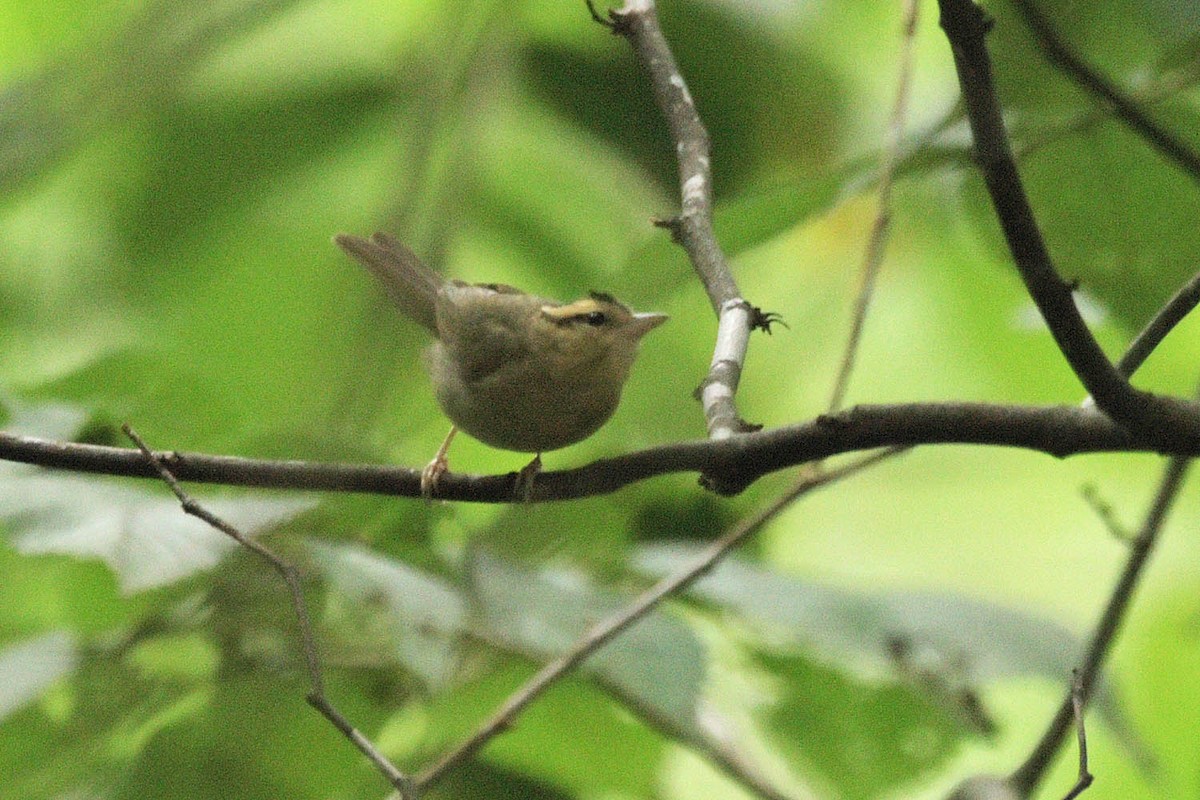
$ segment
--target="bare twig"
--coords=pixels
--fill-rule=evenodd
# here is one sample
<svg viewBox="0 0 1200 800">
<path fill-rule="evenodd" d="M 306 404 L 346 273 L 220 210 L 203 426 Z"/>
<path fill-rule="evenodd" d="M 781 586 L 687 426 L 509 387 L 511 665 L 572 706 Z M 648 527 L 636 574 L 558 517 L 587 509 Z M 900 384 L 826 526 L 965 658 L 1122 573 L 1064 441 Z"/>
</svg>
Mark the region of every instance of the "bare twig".
<svg viewBox="0 0 1200 800">
<path fill-rule="evenodd" d="M 1132 376 L 1136 371 L 1174 328 L 1200 303 L 1200 273 L 1197 273 L 1177 291 L 1175 295 L 1157 312 L 1152 320 L 1138 333 L 1117 365 L 1117 370 L 1127 377 Z"/>
<path fill-rule="evenodd" d="M 602 495 L 655 476 L 691 471 L 720 475 L 728 491 L 736 492 L 771 472 L 841 454 L 898 445 L 968 444 L 1016 447 L 1061 457 L 1090 452 L 1159 452 L 1172 455 L 1200 456 L 1199 443 L 1178 440 L 1165 445 L 1136 438 L 1097 410 L 1072 406 L 1024 406 L 978 403 L 947 402 L 857 406 L 840 414 L 720 441 L 700 440 L 674 443 L 595 461 L 575 469 L 541 472 L 530 499 L 539 502 Z M 161 451 L 155 455 L 179 480 L 201 483 L 420 497 L 420 471 L 402 467 L 274 460 Z M 0 459 L 73 471 L 131 477 L 159 477 L 137 450 L 51 440 L 0 432 Z M 447 474 L 438 489 L 446 499 L 480 502 L 512 502 L 512 474 L 487 476 Z"/>
<path fill-rule="evenodd" d="M 690 566 L 662 579 L 622 610 L 597 624 L 557 659 L 548 663 L 507 700 L 473 735 L 418 776 L 415 783 L 421 790 L 433 785 L 449 771 L 470 758 L 497 735 L 510 726 L 519 714 L 548 689 L 607 643 L 642 619 L 667 598 L 684 590 L 708 572 L 726 555 L 800 497 L 816 489 L 860 471 L 901 451 L 900 447 L 868 455 L 839 469 L 807 475 L 793 487 L 752 516 L 745 519 L 709 546 Z M 778 797 L 777 792 L 766 796 Z"/>
<path fill-rule="evenodd" d="M 1034 216 L 1016 167 L 992 79 L 992 67 L 984 40 L 992 22 L 972 0 L 939 0 L 942 26 L 951 46 L 970 125 L 976 157 L 998 218 L 1023 281 L 1063 355 L 1098 406 L 1120 424 L 1158 444 L 1181 438 L 1193 441 L 1200 439 L 1200 406 L 1193 402 L 1161 396 L 1135 389 L 1108 359 L 1085 323 L 1073 299 L 1074 286 L 1061 278 L 1052 262 Z"/>
<path fill-rule="evenodd" d="M 1009 777 L 1009 783 L 1018 788 L 1024 797 L 1031 794 L 1063 742 L 1072 716 L 1079 730 L 1081 764 L 1080 779 L 1068 800 L 1088 787 L 1082 784 L 1087 771 L 1082 712 L 1104 659 L 1113 643 L 1121 621 L 1171 503 L 1181 487 L 1190 459 L 1177 457 L 1169 461 L 1152 506 L 1136 537 L 1131 537 L 1117 519 L 1112 507 L 1098 497 L 1093 487 L 1085 487 L 1083 495 L 1112 534 L 1131 543 L 1131 551 L 1124 570 L 1097 625 L 1082 668 L 1076 671 L 1071 692 L 1061 705 L 1045 733 L 1024 764 Z M 1196 298 L 1200 296 L 1200 275 L 1183 286 L 1135 338 L 1117 365 L 1125 376 L 1131 376 L 1177 323 L 1196 305 Z"/>
<path fill-rule="evenodd" d="M 311 689 L 305 699 L 362 752 L 393 786 L 404 800 L 415 800 L 416 794 L 411 779 L 399 770 L 329 702 L 325 694 L 323 678 L 312 627 L 308 614 L 298 573 L 293 566 L 262 544 L 246 536 L 234 526 L 209 511 L 185 491 L 177 478 L 158 455 L 151 451 L 142 438 L 126 423 L 121 429 L 136 445 L 141 455 L 178 499 L 184 512 L 199 519 L 228 536 L 266 561 L 277 571 L 288 587 L 301 638 L 302 651 Z"/>
<path fill-rule="evenodd" d="M 1121 541 L 1128 541 L 1133 537 L 1117 517 L 1116 512 L 1112 505 L 1103 498 L 1094 484 L 1086 484 L 1081 491 L 1081 496 L 1112 536 Z"/>
<path fill-rule="evenodd" d="M 685 81 L 659 25 L 654 0 L 628 0 L 622 8 L 608 11 L 607 19 L 601 17 L 590 0 L 588 5 L 594 19 L 627 39 L 649 74 L 656 101 L 668 124 L 676 147 L 682 200 L 680 216 L 661 223 L 685 249 L 718 317 L 718 330 L 710 369 L 699 390 L 710 438 L 723 439 L 753 428 L 740 419 L 734 401 L 752 329 L 765 326 L 763 314 L 743 299 L 712 227 L 712 184 L 709 137 Z"/>
<path fill-rule="evenodd" d="M 1049 62 L 1086 91 L 1099 98 L 1112 109 L 1118 119 L 1186 173 L 1194 180 L 1200 181 L 1200 155 L 1145 113 L 1133 98 L 1087 63 L 1064 42 L 1047 17 L 1032 0 L 1011 0 L 1023 17 Z"/>
<path fill-rule="evenodd" d="M 1088 768 L 1088 757 L 1084 713 L 1085 709 L 1084 688 L 1077 670 L 1073 682 L 1071 695 L 1072 707 L 1077 733 L 1079 768 L 1077 782 L 1068 793 L 1064 796 L 1064 800 L 1074 800 L 1093 783 L 1093 777 Z"/>
<path fill-rule="evenodd" d="M 903 12 L 903 30 L 896 91 L 889 123 L 888 137 L 878 179 L 877 200 L 878 206 L 868 241 L 850 331 L 828 406 L 829 413 L 840 410 L 845 400 L 861 341 L 870 304 L 882 265 L 891 218 L 891 195 L 896 169 L 901 157 L 903 134 L 911 85 L 912 60 L 919 6 L 916 0 L 905 0 Z"/>
<path fill-rule="evenodd" d="M 1085 705 L 1092 692 L 1104 661 L 1110 651 L 1168 512 L 1182 484 L 1191 460 L 1183 458 L 1174 458 L 1169 460 L 1154 499 L 1137 535 L 1132 541 L 1128 560 L 1097 625 L 1077 674 L 1076 681 L 1040 740 L 1024 763 L 1011 775 L 1010 781 L 1019 791 L 1021 797 L 1029 797 L 1048 769 L 1055 755 L 1061 747 L 1075 717 L 1077 704 Z"/>
</svg>

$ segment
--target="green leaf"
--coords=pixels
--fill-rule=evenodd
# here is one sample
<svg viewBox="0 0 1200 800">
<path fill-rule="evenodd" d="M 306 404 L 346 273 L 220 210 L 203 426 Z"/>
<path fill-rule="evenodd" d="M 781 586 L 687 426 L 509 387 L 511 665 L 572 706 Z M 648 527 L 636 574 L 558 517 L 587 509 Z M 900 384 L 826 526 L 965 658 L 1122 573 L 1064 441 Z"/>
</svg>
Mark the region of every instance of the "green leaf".
<svg viewBox="0 0 1200 800">
<path fill-rule="evenodd" d="M 631 599 L 598 589 L 578 573 L 547 568 L 536 572 L 502 561 L 482 551 L 475 556 L 470 573 L 481 615 L 481 625 L 488 636 L 513 649 L 540 659 L 557 657 L 599 621 L 627 606 Z M 649 709 L 682 731 L 697 731 L 695 716 L 706 665 L 705 651 L 686 624 L 655 610 L 585 661 L 585 669 L 637 707 Z"/>
<path fill-rule="evenodd" d="M 727 559 L 693 586 L 693 595 L 735 613 L 757 626 L 768 641 L 807 648 L 823 657 L 867 674 L 892 675 L 901 670 L 930 667 L 952 680 L 959 677 L 969 683 L 1019 676 L 1040 676 L 1066 688 L 1083 646 L 1079 639 L 1055 622 L 1005 607 L 960 596 L 928 591 L 900 591 L 858 592 L 794 578 L 764 570 L 737 559 Z M 641 547 L 636 558 L 637 568 L 659 577 L 695 561 L 697 548 L 683 544 Z M 1112 688 L 1103 682 L 1096 696 L 1097 705 L 1110 723 L 1134 744 Z"/>
<path fill-rule="evenodd" d="M 944 762 L 953 754 L 964 732 L 954 719 L 911 687 L 867 682 L 799 655 L 763 651 L 756 654 L 760 664 L 783 679 L 781 694 L 763 712 L 766 728 L 776 746 L 810 773 L 814 770 L 838 790 L 837 796 L 849 800 L 862 800 L 887 795 Z"/>
<path fill-rule="evenodd" d="M 325 620 L 335 630 L 349 631 L 357 639 L 380 644 L 399 663 L 433 687 L 446 686 L 458 661 L 458 642 L 466 627 L 466 603 L 457 590 L 446 582 L 400 562 L 354 545 L 311 542 L 307 545 L 332 590 Z"/>
<path fill-rule="evenodd" d="M 48 473 L 5 463 L 0 466 L 0 518 L 7 523 L 7 533 L 15 549 L 26 555 L 53 553 L 101 559 L 113 570 L 123 591 L 129 593 L 165 585 L 215 566 L 237 543 L 204 522 L 183 512 L 175 497 L 137 487 L 70 474 Z M 205 499 L 205 507 L 249 536 L 291 519 L 313 506 L 310 499 Z"/>
<path fill-rule="evenodd" d="M 12 645 L 0 651 L 0 721 L 18 709 L 35 700 L 49 687 L 61 678 L 70 674 L 77 666 L 79 655 L 77 643 L 71 634 L 61 631 L 55 631 Z"/>
<path fill-rule="evenodd" d="M 648 729 L 599 688 L 577 680 L 560 681 L 530 706 L 507 732 L 490 742 L 478 758 L 572 792 L 576 796 L 653 797 L 667 741 Z M 444 751 L 458 744 L 531 678 L 535 667 L 510 659 L 474 680 L 436 698 L 431 704 L 428 724 L 433 745 Z M 451 774 L 446 786 L 453 787 L 457 780 Z M 447 789 L 446 797 L 459 797 Z"/>
</svg>

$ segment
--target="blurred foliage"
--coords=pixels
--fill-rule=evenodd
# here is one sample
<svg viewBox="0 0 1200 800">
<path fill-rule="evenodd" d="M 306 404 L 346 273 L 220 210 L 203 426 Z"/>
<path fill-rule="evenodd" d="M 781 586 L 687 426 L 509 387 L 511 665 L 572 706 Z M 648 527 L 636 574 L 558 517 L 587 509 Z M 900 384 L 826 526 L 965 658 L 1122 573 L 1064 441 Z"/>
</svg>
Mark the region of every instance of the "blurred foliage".
<svg viewBox="0 0 1200 800">
<path fill-rule="evenodd" d="M 600 288 L 673 319 L 647 340 L 618 416 L 591 440 L 545 457 L 549 469 L 705 432 L 692 393 L 711 357 L 712 313 L 682 254 L 649 220 L 672 214 L 678 200 L 672 146 L 630 49 L 591 21 L 582 3 L 445 0 L 77 0 L 0 6 L 0 420 L 8 431 L 118 445 L 127 419 L 154 447 L 280 457 L 424 464 L 445 431 L 420 365 L 421 332 L 396 317 L 372 284 L 329 243 L 335 232 L 393 231 L 446 273 L 567 297 Z M 1126 552 L 1076 494 L 1088 482 L 1132 528 L 1158 474 L 1153 456 L 1097 456 L 1062 462 L 1016 452 L 947 447 L 920 451 L 804 500 L 713 575 L 611 644 L 430 795 L 451 798 L 743 798 L 747 791 L 703 754 L 719 747 L 798 797 L 939 798 L 967 774 L 1010 770 L 1037 736 L 1068 683 L 1068 670 Z M 11 465 L 0 467 L 0 796 L 7 798 L 376 798 L 387 789 L 354 749 L 306 705 L 292 608 L 273 571 L 184 516 L 160 485 L 44 473 Z M 302 567 L 333 701 L 405 769 L 417 769 L 464 737 L 539 667 L 593 623 L 784 486 L 775 476 L 733 501 L 705 495 L 690 476 L 674 476 L 580 503 L 511 508 L 434 506 L 367 497 L 300 497 L 202 489 L 199 495 Z M 662 22 L 712 136 L 719 231 L 747 296 L 791 325 L 754 340 L 740 395 L 744 416 L 771 426 L 807 419 L 822 409 L 839 359 L 874 207 L 873 192 L 899 53 L 896 4 L 663 1 Z M 925 3 L 887 260 L 851 389 L 853 402 L 955 399 L 1074 404 L 1083 396 L 1020 289 L 972 163 L 948 49 Z M 1197 266 L 1200 188 L 1044 62 L 1015 12 L 997 0 L 992 43 L 1001 95 L 1035 209 L 1064 275 L 1081 281 L 1100 340 L 1114 353 Z M 1126 630 L 1090 731 L 1096 799 L 1196 796 L 1189 676 L 1199 662 L 1197 545 L 1179 534 L 1200 520 L 1195 492 L 1185 493 Z M 1043 0 L 1062 36 L 1187 143 L 1200 148 L 1200 19 L 1189 4 L 1136 0 L 1094 6 Z M 1197 321 L 1185 322 L 1138 377 L 1160 391 L 1190 392 L 1200 352 Z M 454 468 L 479 473 L 515 470 L 524 459 L 459 437 Z M 1040 796 L 1059 797 L 1075 778 L 1065 756 Z"/>
</svg>

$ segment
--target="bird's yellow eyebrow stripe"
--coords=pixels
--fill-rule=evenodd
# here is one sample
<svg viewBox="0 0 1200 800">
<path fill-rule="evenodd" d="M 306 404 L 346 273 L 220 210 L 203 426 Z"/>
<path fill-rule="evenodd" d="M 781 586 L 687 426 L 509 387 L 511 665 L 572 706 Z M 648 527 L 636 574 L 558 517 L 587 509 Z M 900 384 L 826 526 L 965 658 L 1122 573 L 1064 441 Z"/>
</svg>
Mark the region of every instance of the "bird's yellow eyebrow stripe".
<svg viewBox="0 0 1200 800">
<path fill-rule="evenodd" d="M 562 321 L 601 310 L 600 304 L 594 298 L 583 298 L 569 304 L 558 306 L 545 305 L 541 307 L 541 312 L 554 320 Z"/>
</svg>

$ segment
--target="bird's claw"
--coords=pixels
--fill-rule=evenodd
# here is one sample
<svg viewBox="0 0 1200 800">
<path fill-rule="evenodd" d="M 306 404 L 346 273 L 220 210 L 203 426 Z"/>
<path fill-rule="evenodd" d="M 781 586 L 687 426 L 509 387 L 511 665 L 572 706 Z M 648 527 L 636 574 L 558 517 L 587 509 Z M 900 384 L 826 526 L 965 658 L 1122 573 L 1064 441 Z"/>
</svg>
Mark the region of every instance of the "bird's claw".
<svg viewBox="0 0 1200 800">
<path fill-rule="evenodd" d="M 439 453 L 436 457 L 427 464 L 421 472 L 420 487 L 422 498 L 427 501 L 431 501 L 441 478 L 448 470 L 448 458 L 443 454 Z"/>
</svg>

